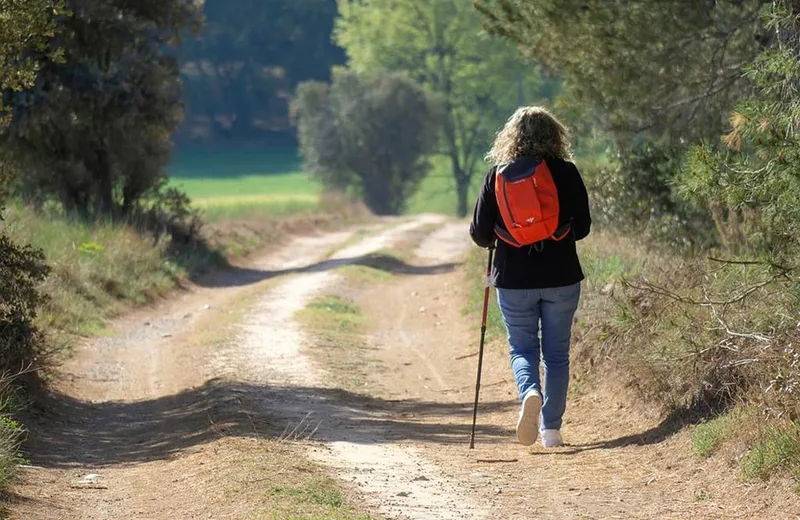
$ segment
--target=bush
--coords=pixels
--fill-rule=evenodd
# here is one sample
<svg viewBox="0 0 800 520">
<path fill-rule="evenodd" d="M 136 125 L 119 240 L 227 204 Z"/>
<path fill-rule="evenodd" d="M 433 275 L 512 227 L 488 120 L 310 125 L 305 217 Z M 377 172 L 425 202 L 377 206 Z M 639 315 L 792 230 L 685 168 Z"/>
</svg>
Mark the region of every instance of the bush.
<svg viewBox="0 0 800 520">
<path fill-rule="evenodd" d="M 15 374 L 36 368 L 36 358 L 37 348 L 41 345 L 42 335 L 34 324 L 38 308 L 45 300 L 38 291 L 38 286 L 48 275 L 49 269 L 44 262 L 44 256 L 42 252 L 29 246 L 21 247 L 15 244 L 4 234 L 0 234 L 0 375 Z"/>
<path fill-rule="evenodd" d="M 681 250 L 694 249 L 713 244 L 713 225 L 708 210 L 679 198 L 672 188 L 675 176 L 681 170 L 686 148 L 679 145 L 649 141 L 642 141 L 628 149 L 618 151 L 618 159 L 602 166 L 589 166 L 585 173 L 587 186 L 592 196 L 593 218 L 602 226 L 629 234 L 644 235 L 658 244 L 664 244 Z"/>
<path fill-rule="evenodd" d="M 436 143 L 437 121 L 436 105 L 421 87 L 399 74 L 385 74 L 366 78 L 347 70 L 335 70 L 331 86 L 314 81 L 300 84 L 292 108 L 293 120 L 298 127 L 301 150 L 307 169 L 328 188 L 357 192 L 373 212 L 380 214 L 398 214 L 402 212 L 410 196 L 415 193 L 430 167 L 425 157 L 432 152 Z"/>
</svg>

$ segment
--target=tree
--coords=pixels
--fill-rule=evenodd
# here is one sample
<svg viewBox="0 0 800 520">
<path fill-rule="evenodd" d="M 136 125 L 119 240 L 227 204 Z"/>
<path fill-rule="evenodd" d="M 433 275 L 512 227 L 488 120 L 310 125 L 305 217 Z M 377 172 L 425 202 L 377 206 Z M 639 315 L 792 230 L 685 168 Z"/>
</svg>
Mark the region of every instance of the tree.
<svg viewBox="0 0 800 520">
<path fill-rule="evenodd" d="M 601 112 L 600 127 L 610 132 L 616 158 L 609 167 L 587 172 L 587 181 L 599 202 L 597 216 L 604 216 L 616 226 L 643 232 L 659 240 L 668 239 L 673 245 L 706 242 L 714 232 L 709 211 L 677 197 L 673 188 L 675 175 L 681 170 L 688 147 L 698 139 L 713 139 L 724 131 L 727 115 L 740 97 L 749 93 L 752 86 L 742 74 L 742 67 L 754 58 L 766 39 L 758 17 L 763 0 L 705 0 L 688 3 L 680 0 L 478 0 L 477 5 L 490 32 L 515 42 L 523 53 L 538 60 L 565 80 L 565 94 L 574 105 L 589 113 Z"/>
<path fill-rule="evenodd" d="M 298 127 L 301 150 L 307 169 L 327 186 L 343 190 L 354 189 L 362 195 L 368 207 L 377 214 L 398 214 L 403 210 L 407 200 L 417 190 L 429 167 L 424 157 L 435 147 L 438 127 L 436 104 L 422 88 L 403 76 L 396 74 L 362 76 L 344 69 L 334 70 L 332 85 L 316 82 L 307 82 L 300 85 L 292 108 L 293 117 Z"/>
<path fill-rule="evenodd" d="M 133 3 L 126 0 L 66 0 L 65 5 L 69 12 L 57 17 L 57 33 L 46 50 L 31 58 L 39 72 L 32 88 L 10 96 L 14 119 L 3 135 L 4 152 L 27 171 L 23 180 L 27 193 L 59 199 L 67 210 L 85 217 L 129 217 L 141 199 L 160 190 L 166 179 L 164 167 L 169 161 L 170 137 L 181 121 L 181 94 L 178 63 L 169 53 L 169 46 L 177 43 L 181 32 L 198 25 L 200 13 L 194 0 L 144 0 Z"/>
<path fill-rule="evenodd" d="M 800 121 L 800 64 L 800 6 L 796 1 L 774 0 L 765 7 L 763 14 L 770 37 L 766 48 L 745 69 L 747 78 L 755 88 L 753 94 L 741 100 L 730 117 L 730 132 L 721 140 L 707 141 L 693 148 L 688 166 L 677 179 L 681 194 L 686 198 L 714 209 L 716 223 L 722 236 L 732 249 L 744 248 L 768 253 L 771 262 L 796 269 L 800 242 L 800 139 L 797 132 Z"/>
<path fill-rule="evenodd" d="M 523 90 L 531 93 L 530 99 L 538 101 L 555 93 L 555 82 L 545 82 L 535 65 L 524 63 L 510 43 L 489 37 L 482 29 L 479 15 L 468 2 L 461 0 L 365 0 L 361 1 L 339 0 L 340 17 L 337 21 L 334 33 L 337 43 L 345 49 L 350 67 L 360 73 L 378 73 L 385 70 L 402 72 L 441 97 L 445 112 L 441 150 L 449 159 L 458 197 L 458 215 L 465 216 L 468 210 L 468 190 L 494 133 L 517 106 L 520 79 L 524 82 Z"/>
<path fill-rule="evenodd" d="M 185 42 L 180 49 L 187 113 L 179 138 L 186 141 L 213 142 L 223 140 L 247 141 L 258 140 L 291 141 L 294 137 L 289 118 L 289 103 L 297 85 L 302 81 L 312 80 L 329 81 L 331 66 L 344 63 L 344 53 L 330 41 L 336 11 L 336 0 L 205 0 L 206 25 L 202 34 Z"/>
<path fill-rule="evenodd" d="M 0 233 L 0 393 L 6 392 L 7 374 L 15 374 L 34 365 L 36 358 L 36 350 L 41 340 L 41 333 L 34 324 L 37 308 L 44 299 L 38 291 L 38 284 L 49 274 L 42 252 L 28 246 L 21 247 L 11 242 L 4 233 Z M 61 3 L 47 0 L 0 0 L 0 15 L 2 19 L 0 26 L 0 89 L 4 92 L 21 91 L 32 86 L 36 78 L 37 69 L 36 64 L 30 57 L 31 53 L 44 52 L 55 31 L 54 16 L 61 14 Z M 0 161 L 0 213 L 8 186 L 14 179 L 14 170 Z M 11 120 L 2 95 L 0 99 L 0 127 L 6 126 Z M 53 55 L 53 59 L 58 59 L 57 50 Z"/>
<path fill-rule="evenodd" d="M 540 61 L 562 76 L 578 101 L 602 109 L 612 129 L 628 136 L 641 131 L 657 135 L 667 132 L 682 140 L 717 135 L 724 125 L 724 116 L 740 96 L 751 87 L 742 76 L 742 67 L 757 54 L 764 35 L 758 15 L 764 0 L 704 0 L 688 2 L 680 0 L 480 0 L 476 3 L 490 32 L 515 42 L 523 53 Z"/>
<path fill-rule="evenodd" d="M 37 65 L 31 58 L 31 52 L 42 52 L 46 50 L 49 39 L 55 35 L 54 17 L 63 13 L 63 2 L 56 0 L 0 0 L 0 13 L 3 22 L 0 26 L 0 91 L 20 91 L 31 87 L 36 77 Z M 4 100 L 0 97 L 0 124 L 8 124 L 8 109 L 4 104 Z M 57 59 L 57 49 L 54 57 Z"/>
</svg>

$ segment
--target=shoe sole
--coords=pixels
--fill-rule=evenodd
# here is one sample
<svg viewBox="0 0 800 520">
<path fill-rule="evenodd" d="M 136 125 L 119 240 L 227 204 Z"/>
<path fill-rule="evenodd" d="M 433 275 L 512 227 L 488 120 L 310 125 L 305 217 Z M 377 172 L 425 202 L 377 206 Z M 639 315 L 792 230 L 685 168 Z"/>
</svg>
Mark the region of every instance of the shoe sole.
<svg viewBox="0 0 800 520">
<path fill-rule="evenodd" d="M 536 442 L 539 432 L 539 417 L 542 405 L 542 400 L 541 396 L 534 394 L 529 394 L 524 400 L 522 406 L 522 413 L 517 424 L 517 438 L 520 444 L 524 446 L 531 446 Z"/>
</svg>

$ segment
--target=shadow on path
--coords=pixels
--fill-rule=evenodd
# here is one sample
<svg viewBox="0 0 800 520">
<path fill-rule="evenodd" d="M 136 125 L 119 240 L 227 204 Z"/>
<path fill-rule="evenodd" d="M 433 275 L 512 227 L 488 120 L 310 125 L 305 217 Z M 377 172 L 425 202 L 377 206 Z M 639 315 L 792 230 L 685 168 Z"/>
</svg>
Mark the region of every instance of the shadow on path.
<svg viewBox="0 0 800 520">
<path fill-rule="evenodd" d="M 688 425 L 695 424 L 715 416 L 722 412 L 725 406 L 724 401 L 713 405 L 701 404 L 676 409 L 665 418 L 657 425 L 643 432 L 624 436 L 611 440 L 575 445 L 566 445 L 566 449 L 553 453 L 561 455 L 569 455 L 594 450 L 605 450 L 623 448 L 631 446 L 646 446 L 660 444 L 679 432 Z"/>
<path fill-rule="evenodd" d="M 303 267 L 278 270 L 263 270 L 231 266 L 212 276 L 197 279 L 195 283 L 202 287 L 214 288 L 247 286 L 280 276 L 327 271 L 349 265 L 369 267 L 394 274 L 413 275 L 433 275 L 453 272 L 461 264 L 455 263 L 447 263 L 430 266 L 415 266 L 393 256 L 384 254 L 370 254 L 364 256 L 352 258 L 327 260 Z"/>
<path fill-rule="evenodd" d="M 276 438 L 288 436 L 320 440 L 328 442 L 345 441 L 361 444 L 406 441 L 441 444 L 468 443 L 471 420 L 471 405 L 467 403 L 441 403 L 411 400 L 387 401 L 336 389 L 296 387 L 276 387 L 212 380 L 202 386 L 179 394 L 141 402 L 88 403 L 63 395 L 51 395 L 38 411 L 32 411 L 28 420 L 32 430 L 29 446 L 34 464 L 46 467 L 68 467 L 74 465 L 102 466 L 165 459 L 182 450 L 206 443 L 224 436 Z M 481 426 L 481 434 L 494 442 L 501 442 L 513 435 L 511 430 L 495 426 Z M 482 403 L 483 411 L 502 411 L 516 408 L 517 402 L 511 401 Z M 416 420 L 428 416 L 449 418 L 447 424 Z"/>
</svg>

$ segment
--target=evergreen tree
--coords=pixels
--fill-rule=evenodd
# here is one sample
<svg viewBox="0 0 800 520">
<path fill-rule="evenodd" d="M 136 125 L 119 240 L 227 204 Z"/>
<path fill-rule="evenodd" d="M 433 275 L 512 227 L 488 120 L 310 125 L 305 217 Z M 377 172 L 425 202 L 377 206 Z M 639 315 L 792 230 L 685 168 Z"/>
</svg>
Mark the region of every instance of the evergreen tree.
<svg viewBox="0 0 800 520">
<path fill-rule="evenodd" d="M 29 195 L 57 198 L 67 210 L 85 216 L 125 217 L 130 215 L 140 199 L 159 190 L 167 177 L 163 167 L 169 162 L 170 137 L 181 121 L 181 92 L 177 60 L 169 53 L 169 47 L 177 43 L 182 32 L 199 24 L 200 14 L 194 0 L 143 0 L 133 3 L 123 0 L 66 0 L 66 11 L 57 18 L 57 31 L 48 48 L 30 59 L 39 72 L 32 88 L 10 96 L 14 119 L 3 135 L 3 152 L 25 169 L 24 186 Z"/>
</svg>

